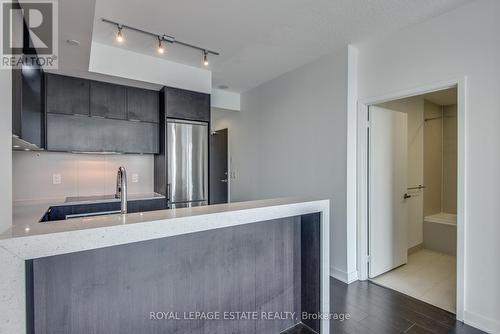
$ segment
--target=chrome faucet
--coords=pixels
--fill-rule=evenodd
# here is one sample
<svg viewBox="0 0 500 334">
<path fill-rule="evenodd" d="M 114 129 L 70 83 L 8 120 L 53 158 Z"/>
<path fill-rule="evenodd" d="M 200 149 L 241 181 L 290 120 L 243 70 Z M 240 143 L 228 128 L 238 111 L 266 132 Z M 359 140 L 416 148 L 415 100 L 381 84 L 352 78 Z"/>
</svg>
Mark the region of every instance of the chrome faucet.
<svg viewBox="0 0 500 334">
<path fill-rule="evenodd" d="M 116 192 L 115 197 L 121 199 L 121 213 L 126 215 L 127 211 L 127 182 L 126 171 L 124 167 L 119 167 L 117 175 Z"/>
</svg>

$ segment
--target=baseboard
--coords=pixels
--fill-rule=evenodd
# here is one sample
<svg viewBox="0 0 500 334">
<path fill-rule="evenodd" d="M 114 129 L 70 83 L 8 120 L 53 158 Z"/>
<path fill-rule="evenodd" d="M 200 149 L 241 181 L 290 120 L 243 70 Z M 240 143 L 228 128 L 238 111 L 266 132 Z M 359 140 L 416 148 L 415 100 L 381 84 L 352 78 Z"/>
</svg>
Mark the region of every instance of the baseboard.
<svg viewBox="0 0 500 334">
<path fill-rule="evenodd" d="M 348 273 L 345 271 L 339 269 L 332 266 L 330 266 L 330 276 L 347 284 L 349 284 L 353 282 L 358 280 L 358 275 L 357 271 L 355 271 Z"/>
<path fill-rule="evenodd" d="M 423 249 L 423 243 L 421 243 L 408 249 L 408 255 L 410 255 L 418 251 Z"/>
<path fill-rule="evenodd" d="M 496 320 L 465 310 L 464 313 L 464 323 L 471 326 L 488 333 L 500 333 L 500 322 Z"/>
<path fill-rule="evenodd" d="M 354 282 L 358 280 L 358 274 L 357 270 L 352 272 L 351 272 L 347 274 L 347 283 L 349 284 Z"/>
<path fill-rule="evenodd" d="M 347 283 L 347 272 L 340 270 L 332 266 L 330 266 L 330 276 L 345 283 Z"/>
</svg>

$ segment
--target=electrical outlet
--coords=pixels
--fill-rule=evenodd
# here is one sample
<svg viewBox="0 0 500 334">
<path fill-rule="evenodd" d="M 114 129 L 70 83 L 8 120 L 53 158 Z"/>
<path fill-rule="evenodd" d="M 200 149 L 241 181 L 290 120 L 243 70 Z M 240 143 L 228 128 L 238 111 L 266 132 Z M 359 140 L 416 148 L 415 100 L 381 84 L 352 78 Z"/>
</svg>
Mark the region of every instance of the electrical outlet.
<svg viewBox="0 0 500 334">
<path fill-rule="evenodd" d="M 139 181 L 139 174 L 135 173 L 133 173 L 132 176 L 132 183 L 138 183 Z"/>
<path fill-rule="evenodd" d="M 61 174 L 53 174 L 53 181 L 52 179 L 53 185 L 58 185 L 62 183 L 62 179 Z"/>
</svg>

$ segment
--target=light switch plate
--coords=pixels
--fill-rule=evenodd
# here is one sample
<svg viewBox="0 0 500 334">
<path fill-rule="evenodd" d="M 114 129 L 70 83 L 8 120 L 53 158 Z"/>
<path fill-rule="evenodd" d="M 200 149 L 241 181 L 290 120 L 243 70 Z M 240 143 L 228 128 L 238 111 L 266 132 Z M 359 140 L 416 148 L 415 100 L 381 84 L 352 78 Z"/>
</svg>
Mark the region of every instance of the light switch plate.
<svg viewBox="0 0 500 334">
<path fill-rule="evenodd" d="M 139 181 L 139 174 L 135 173 L 133 173 L 132 176 L 132 183 L 138 183 Z"/>
<path fill-rule="evenodd" d="M 58 185 L 62 183 L 62 179 L 61 174 L 54 173 L 53 176 L 53 181 L 52 179 L 53 185 Z"/>
</svg>

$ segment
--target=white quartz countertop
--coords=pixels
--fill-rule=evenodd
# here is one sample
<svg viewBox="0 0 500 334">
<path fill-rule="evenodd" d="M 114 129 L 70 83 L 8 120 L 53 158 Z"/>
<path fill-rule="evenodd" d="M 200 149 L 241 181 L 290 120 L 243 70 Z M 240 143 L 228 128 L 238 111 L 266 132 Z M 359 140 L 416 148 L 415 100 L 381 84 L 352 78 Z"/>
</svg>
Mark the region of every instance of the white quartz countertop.
<svg viewBox="0 0 500 334">
<path fill-rule="evenodd" d="M 47 202 L 26 203 L 14 207 L 14 223 L 10 229 L 0 235 L 0 247 L 7 248 L 26 259 L 35 258 L 134 242 L 236 225 L 322 211 L 329 207 L 329 201 L 295 198 L 274 199 L 176 209 L 153 211 L 140 213 L 122 214 L 77 218 L 67 220 L 39 223 L 40 218 L 50 205 L 62 204 L 53 201 Z"/>
<path fill-rule="evenodd" d="M 0 235 L 0 297 L 0 327 L 10 333 L 26 333 L 25 260 L 70 253 L 174 236 L 234 226 L 314 213 L 321 213 L 321 296 L 321 311 L 326 314 L 329 309 L 329 230 L 330 200 L 324 200 L 297 198 L 282 198 L 265 200 L 146 212 L 71 219 L 45 223 L 37 223 L 46 208 L 48 203 L 26 203 L 15 208 L 15 222 L 11 229 Z M 322 320 L 321 325 L 321 332 L 328 333 L 328 320 Z M 51 201 L 50 205 L 58 204 Z"/>
<path fill-rule="evenodd" d="M 85 196 L 83 197 L 73 197 L 37 200 L 14 201 L 13 206 L 13 219 L 12 224 L 15 226 L 23 226 L 24 229 L 35 222 L 39 222 L 50 206 L 70 205 L 96 203 L 106 203 L 118 201 L 120 199 L 108 198 L 110 196 Z M 137 194 L 129 194 L 128 199 L 129 201 L 138 200 L 144 200 L 161 198 L 165 198 L 165 196 L 155 193 L 141 193 Z"/>
</svg>

